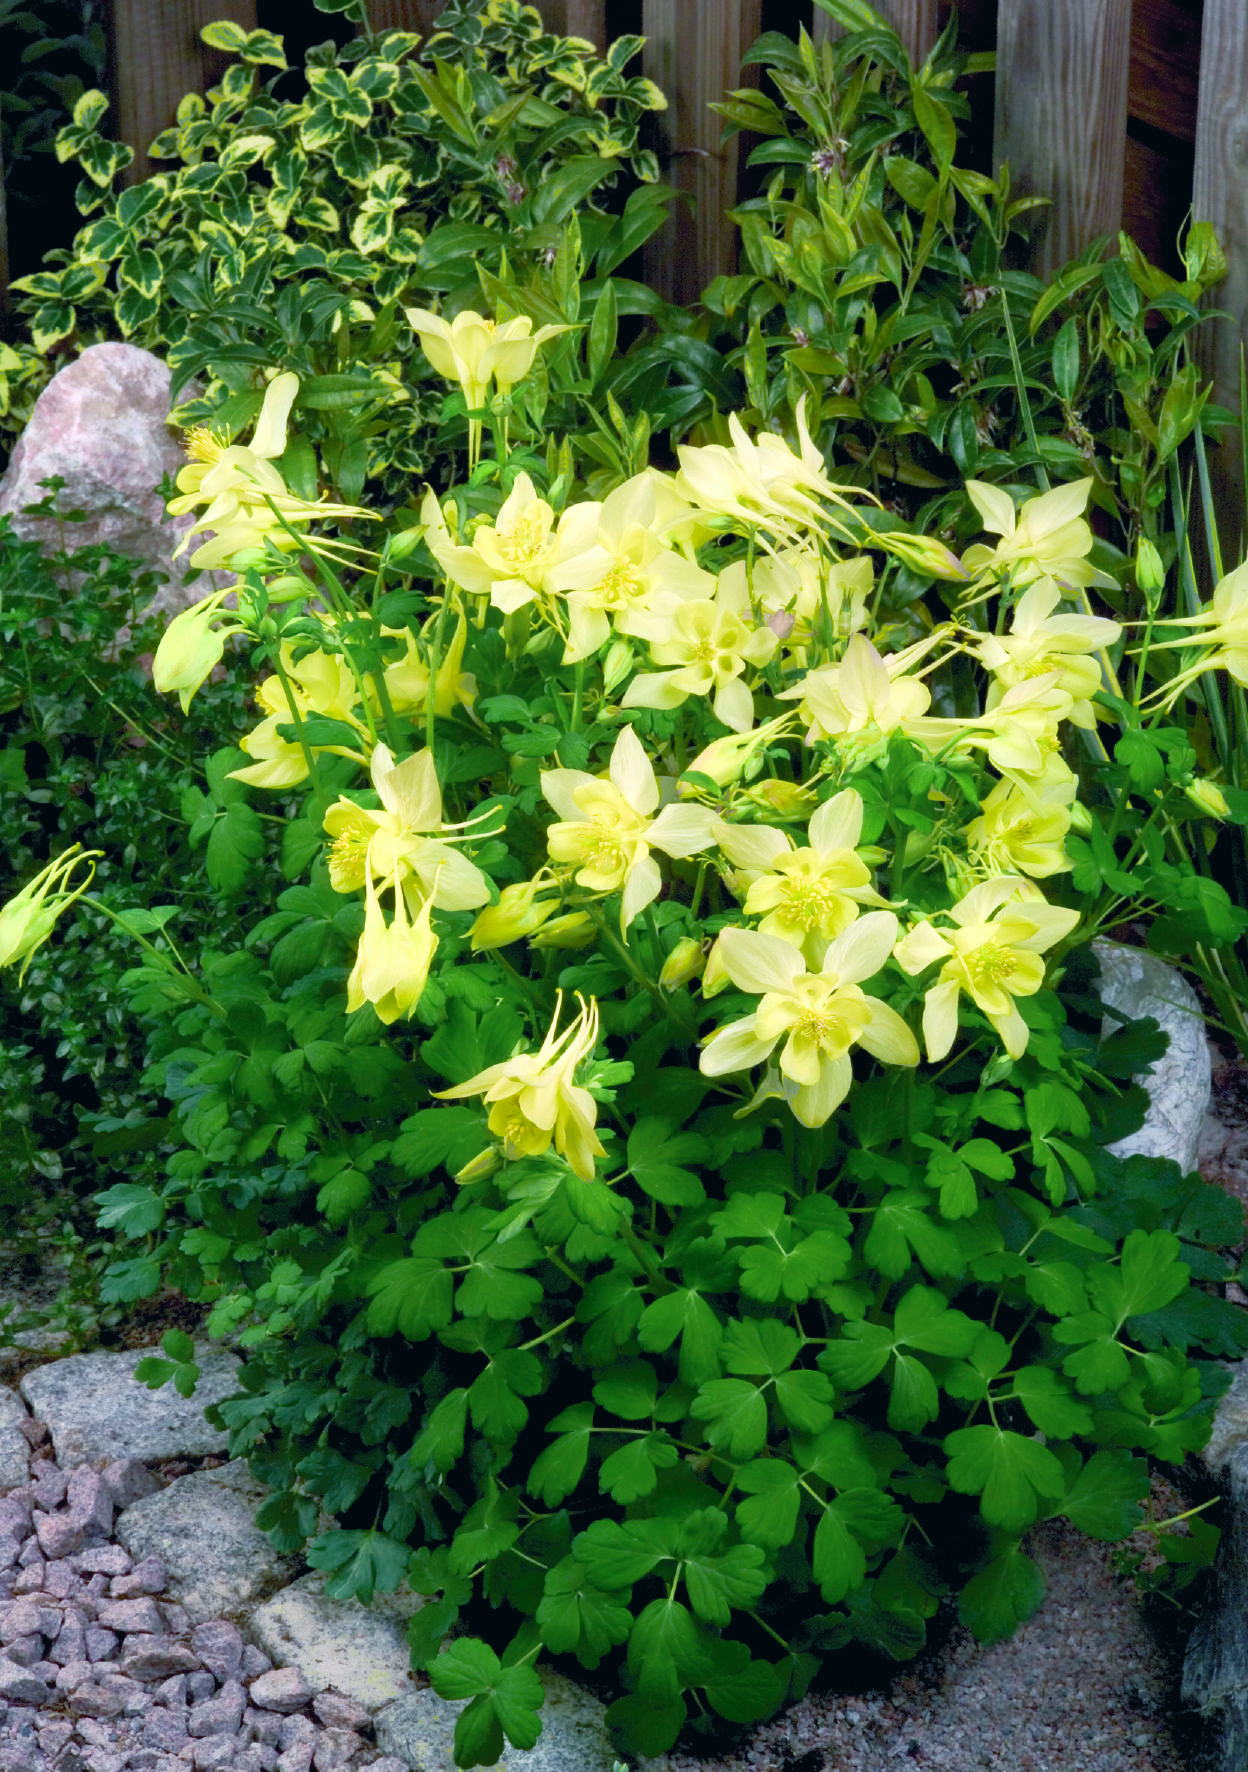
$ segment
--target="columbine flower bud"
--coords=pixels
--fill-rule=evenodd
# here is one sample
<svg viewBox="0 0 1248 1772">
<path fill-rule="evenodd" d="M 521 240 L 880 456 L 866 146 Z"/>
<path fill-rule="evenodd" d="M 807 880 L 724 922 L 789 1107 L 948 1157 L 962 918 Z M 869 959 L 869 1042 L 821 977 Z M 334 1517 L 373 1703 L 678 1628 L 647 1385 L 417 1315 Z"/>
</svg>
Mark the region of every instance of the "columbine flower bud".
<svg viewBox="0 0 1248 1772">
<path fill-rule="evenodd" d="M 701 975 L 706 965 L 706 954 L 703 943 L 690 937 L 680 939 L 666 959 L 660 972 L 659 981 L 661 987 L 672 993 Z"/>
<path fill-rule="evenodd" d="M 479 913 L 471 932 L 471 944 L 474 951 L 505 946 L 539 929 L 557 908 L 559 900 L 553 897 L 537 901 L 537 893 L 542 884 L 549 884 L 549 875 L 540 872 L 533 880 L 512 884 L 502 890 L 497 904 L 487 906 Z"/>
<path fill-rule="evenodd" d="M 895 556 L 917 573 L 945 580 L 966 582 L 972 575 L 959 558 L 935 538 L 919 535 L 894 533 L 876 535 L 873 542 Z"/>
<path fill-rule="evenodd" d="M 1196 778 L 1187 785 L 1185 791 L 1189 799 L 1202 813 L 1224 821 L 1230 816 L 1230 808 L 1219 785 L 1208 778 Z"/>
<path fill-rule="evenodd" d="M 741 778 L 755 752 L 792 723 L 792 716 L 786 714 L 773 719 L 751 732 L 730 735 L 714 741 L 688 764 L 689 771 L 708 777 L 720 787 L 725 788 Z"/>
<path fill-rule="evenodd" d="M 1092 826 L 1092 819 L 1088 808 L 1076 799 L 1070 805 L 1070 827 L 1078 836 L 1089 836 Z"/>
<path fill-rule="evenodd" d="M 702 996 L 708 1000 L 730 986 L 731 981 L 723 962 L 719 942 L 717 938 L 708 953 L 701 986 Z"/>
<path fill-rule="evenodd" d="M 174 616 L 161 638 L 152 662 L 152 681 L 159 693 L 177 692 L 183 712 L 187 713 L 191 698 L 223 656 L 225 635 L 243 630 L 237 620 L 217 628 L 213 625 L 221 616 L 220 606 L 229 589 L 214 592 L 198 603 Z"/>
<path fill-rule="evenodd" d="M 457 1185 L 467 1185 L 490 1177 L 502 1166 L 503 1154 L 497 1146 L 489 1146 L 455 1173 L 454 1178 Z"/>
<path fill-rule="evenodd" d="M 573 912 L 549 919 L 531 938 L 530 945 L 535 948 L 579 949 L 589 945 L 595 940 L 596 932 L 592 919 L 585 912 Z"/>
<path fill-rule="evenodd" d="M 1165 571 L 1157 548 L 1147 537 L 1141 536 L 1137 544 L 1135 568 L 1136 582 L 1145 599 L 1147 608 L 1153 612 L 1158 606 L 1165 581 Z"/>
<path fill-rule="evenodd" d="M 608 648 L 603 664 L 603 693 L 609 695 L 633 671 L 636 661 L 633 649 L 627 640 L 616 638 Z"/>
<path fill-rule="evenodd" d="M 818 795 L 810 789 L 774 778 L 765 778 L 753 784 L 745 790 L 745 796 L 758 807 L 783 819 L 806 818 L 818 805 Z"/>
</svg>

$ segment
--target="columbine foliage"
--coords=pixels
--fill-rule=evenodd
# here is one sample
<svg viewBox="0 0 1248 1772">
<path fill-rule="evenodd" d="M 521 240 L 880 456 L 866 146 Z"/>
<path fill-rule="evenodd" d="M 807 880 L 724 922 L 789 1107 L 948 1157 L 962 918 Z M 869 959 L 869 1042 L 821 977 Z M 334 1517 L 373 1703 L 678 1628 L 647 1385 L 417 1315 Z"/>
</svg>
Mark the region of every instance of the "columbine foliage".
<svg viewBox="0 0 1248 1772">
<path fill-rule="evenodd" d="M 972 482 L 986 538 L 961 561 L 934 539 L 871 528 L 868 503 L 829 481 L 800 409 L 788 439 L 731 425 L 732 444 L 682 449 L 677 476 L 649 472 L 579 503 L 531 451 L 494 457 L 375 554 L 314 532 L 316 508 L 283 491 L 276 466 L 300 408 L 297 375 L 271 379 L 250 445 L 199 437 L 181 497 L 241 573 L 236 611 L 214 594 L 168 628 L 153 674 L 187 704 L 240 629 L 256 645 L 258 725 L 214 758 L 183 810 L 220 891 L 269 901 L 242 945 L 205 939 L 189 973 L 166 947 L 157 916 L 128 988 L 151 1031 L 144 1085 L 169 1101 L 165 1173 L 101 1192 L 101 1219 L 133 1246 L 104 1276 L 105 1300 L 124 1304 L 168 1281 L 212 1303 L 211 1331 L 238 1328 L 248 1356 L 240 1394 L 210 1412 L 273 1491 L 257 1518 L 281 1549 L 306 1548 L 334 1595 L 367 1598 L 407 1581 L 430 1600 L 410 1626 L 413 1658 L 444 1696 L 466 1699 L 455 1752 L 468 1765 L 536 1737 L 543 1651 L 611 1670 L 613 1727 L 632 1753 L 666 1749 L 695 1710 L 738 1723 L 769 1715 L 847 1644 L 900 1660 L 917 1652 L 944 1595 L 983 1641 L 1006 1635 L 1039 1604 L 1044 1582 L 1021 1542 L 1035 1522 L 1058 1514 L 1107 1539 L 1138 1528 L 1149 1456 L 1176 1463 L 1204 1442 L 1225 1356 L 1248 1346 L 1241 1315 L 1212 1289 L 1243 1229 L 1236 1204 L 1162 1162 L 1112 1158 L 1105 1146 L 1137 1125 L 1158 1040 L 1150 1023 L 1103 1034 L 1089 936 L 1119 913 L 1127 863 L 1136 896 L 1181 905 L 1192 936 L 1215 947 L 1242 932 L 1244 913 L 1146 834 L 1191 800 L 1191 758 L 1172 745 L 1141 790 L 1135 749 L 1111 761 L 1095 733 L 1094 707 L 1136 729 L 1138 699 L 1099 688 L 1123 644 L 1119 624 L 1090 612 L 1086 481 L 1023 501 Z M 941 622 L 896 590 L 916 559 L 944 585 L 956 619 Z M 140 1376 L 193 1389 L 193 1347 L 176 1334 Z M 283 809 L 277 890 L 256 806 Z"/>
</svg>

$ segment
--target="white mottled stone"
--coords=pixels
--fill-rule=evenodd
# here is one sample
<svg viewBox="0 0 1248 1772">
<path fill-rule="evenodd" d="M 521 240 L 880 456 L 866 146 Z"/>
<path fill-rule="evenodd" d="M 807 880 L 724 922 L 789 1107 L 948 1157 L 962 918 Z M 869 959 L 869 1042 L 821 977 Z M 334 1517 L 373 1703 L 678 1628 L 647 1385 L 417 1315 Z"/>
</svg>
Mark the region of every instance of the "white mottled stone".
<svg viewBox="0 0 1248 1772">
<path fill-rule="evenodd" d="M 1193 989 L 1174 968 L 1142 949 L 1097 940 L 1094 946 L 1101 968 L 1100 992 L 1103 1002 L 1132 1019 L 1152 1016 L 1169 1037 L 1168 1050 L 1151 1071 L 1134 1079 L 1148 1090 L 1151 1104 L 1141 1129 L 1109 1147 L 1117 1155 L 1126 1157 L 1139 1154 L 1173 1159 L 1185 1174 L 1195 1170 L 1203 1120 L 1211 1097 L 1211 1068 L 1203 1012 Z M 1109 1016 L 1105 1023 L 1107 1033 L 1120 1025 Z"/>
</svg>

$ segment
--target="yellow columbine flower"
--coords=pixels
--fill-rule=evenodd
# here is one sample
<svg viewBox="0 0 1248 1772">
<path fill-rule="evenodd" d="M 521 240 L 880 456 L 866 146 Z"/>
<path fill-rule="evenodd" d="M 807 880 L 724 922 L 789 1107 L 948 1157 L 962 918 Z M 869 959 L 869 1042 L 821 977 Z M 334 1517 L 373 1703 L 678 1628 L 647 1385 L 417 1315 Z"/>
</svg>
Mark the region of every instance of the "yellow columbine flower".
<svg viewBox="0 0 1248 1772">
<path fill-rule="evenodd" d="M 818 806 L 808 826 L 808 846 L 796 847 L 785 833 L 773 827 L 716 826 L 720 848 L 736 865 L 748 868 L 752 875 L 743 904 L 747 915 L 763 915 L 758 928 L 799 948 L 808 963 L 818 965 L 827 943 L 839 936 L 858 916 L 861 904 L 883 905 L 885 901 L 871 884 L 871 872 L 855 850 L 861 835 L 864 808 L 860 795 L 850 787 Z"/>
<path fill-rule="evenodd" d="M 747 666 L 759 667 L 770 660 L 778 643 L 776 634 L 765 626 L 749 628 L 735 615 L 706 600 L 680 604 L 672 614 L 670 639 L 650 645 L 653 662 L 674 668 L 635 676 L 620 705 L 625 708 L 649 707 L 667 709 L 679 706 L 691 695 L 710 697 L 715 717 L 736 733 L 749 732 L 754 722 L 753 696 L 742 679 Z"/>
<path fill-rule="evenodd" d="M 765 723 L 752 731 L 715 740 L 694 758 L 687 766 L 687 772 L 707 777 L 721 788 L 727 788 L 742 777 L 756 752 L 772 740 L 792 729 L 793 716 L 785 713 Z"/>
<path fill-rule="evenodd" d="M 481 419 L 477 416 L 485 405 L 490 382 L 494 379 L 504 395 L 530 372 L 539 345 L 571 329 L 567 324 L 544 325 L 534 334 L 530 317 L 521 316 L 499 323 L 466 309 L 449 322 L 427 310 L 411 307 L 404 312 L 435 372 L 461 386 L 469 413 L 469 466 L 474 468 L 480 455 Z"/>
<path fill-rule="evenodd" d="M 907 673 L 946 633 L 942 628 L 901 651 L 883 657 L 863 634 L 852 635 L 840 663 L 809 672 L 797 686 L 781 693 L 779 699 L 798 701 L 800 714 L 808 723 L 807 744 L 826 738 L 855 750 L 875 746 L 897 730 L 910 734 L 930 707 L 931 695 L 922 680 Z"/>
<path fill-rule="evenodd" d="M 762 933 L 734 928 L 724 929 L 717 944 L 724 968 L 735 986 L 761 998 L 756 1012 L 717 1030 L 704 1045 L 699 1069 L 711 1077 L 748 1069 L 767 1060 L 783 1038 L 778 1070 L 792 1087 L 791 1108 L 801 1125 L 821 1127 L 847 1095 L 852 1079 L 850 1049 L 857 1043 L 883 1062 L 910 1067 L 919 1061 L 918 1043 L 901 1017 L 885 1003 L 862 992 L 859 981 L 877 973 L 891 954 L 898 926 L 894 913 L 879 910 L 861 917 L 829 946 L 820 972 L 808 973 L 800 951 L 790 943 Z"/>
<path fill-rule="evenodd" d="M 1101 667 L 1089 654 L 1115 643 L 1123 631 L 1116 621 L 1080 614 L 1054 614 L 1062 599 L 1062 588 L 1046 575 L 1033 582 L 1016 606 L 1010 632 L 1004 635 L 968 633 L 968 649 L 994 675 L 985 710 L 994 709 L 1006 691 L 1039 676 L 1054 673 L 1057 686 L 1070 696 L 1072 704 L 1066 717 L 1085 730 L 1095 730 L 1096 715 L 1090 699 L 1101 687 Z"/>
<path fill-rule="evenodd" d="M 1035 994 L 1043 982 L 1045 967 L 1039 956 L 1069 934 L 1078 921 L 1078 911 L 1048 904 L 1037 887 L 1019 875 L 1002 875 L 974 887 L 948 912 L 956 927 L 940 931 L 930 921 L 919 924 L 897 946 L 895 956 L 902 968 L 913 976 L 938 961 L 945 960 L 937 980 L 926 992 L 923 1025 L 928 1058 L 934 1062 L 948 1054 L 957 1032 L 959 995 L 965 991 L 990 1021 L 1011 1058 L 1020 1058 L 1027 1047 L 1028 1029 L 1017 1008 L 1015 998 Z"/>
<path fill-rule="evenodd" d="M 409 923 L 410 906 L 396 866 L 390 877 L 395 911 L 392 923 L 386 923 L 371 872 L 365 876 L 365 924 L 348 984 L 347 1010 L 353 1012 L 369 1001 L 381 1021 L 387 1025 L 410 1016 L 422 995 L 439 941 L 431 926 L 432 898 L 414 894 L 415 910 Z"/>
<path fill-rule="evenodd" d="M 578 995 L 581 1011 L 561 1034 L 556 1033 L 563 999 L 559 991 L 550 1028 L 537 1054 L 522 1053 L 488 1068 L 462 1084 L 434 1093 L 438 1099 L 457 1099 L 480 1094 L 489 1108 L 488 1128 L 502 1143 L 507 1160 L 542 1155 L 552 1143 L 582 1181 L 593 1181 L 596 1158 L 606 1153 L 595 1132 L 596 1104 L 587 1089 L 574 1084 L 575 1069 L 592 1051 L 598 1036 L 598 1010 L 594 998 L 587 1003 Z"/>
<path fill-rule="evenodd" d="M 479 869 L 446 842 L 427 833 L 443 834 L 454 828 L 442 823 L 442 802 L 432 752 L 423 749 L 396 766 L 388 747 L 378 744 L 373 751 L 370 767 L 373 785 L 383 805 L 380 811 L 364 808 L 342 797 L 324 814 L 324 828 L 332 838 L 327 862 L 331 884 L 340 893 L 358 890 L 374 877 L 406 879 L 414 875 L 423 893 L 441 910 L 468 910 L 489 902 L 489 885 Z"/>
<path fill-rule="evenodd" d="M 653 768 L 631 726 L 621 730 L 613 750 L 607 780 L 573 769 L 558 769 L 541 774 L 542 792 L 562 819 L 547 831 L 550 858 L 574 866 L 576 882 L 595 892 L 622 892 L 621 931 L 657 896 L 661 885 L 660 871 L 649 850 L 656 847 L 675 859 L 690 856 L 710 846 L 713 815 L 708 807 L 670 804 L 654 817 L 661 796 Z"/>
<path fill-rule="evenodd" d="M 13 897 L 0 907 L 0 967 L 21 963 L 18 982 L 23 982 L 33 954 L 47 939 L 60 915 L 86 891 L 94 875 L 94 859 L 104 855 L 101 851 L 81 851 L 80 845 L 75 844 L 50 863 Z M 71 891 L 65 890 L 72 874 L 81 863 L 87 866 L 87 876 Z"/>
<path fill-rule="evenodd" d="M 222 612 L 221 604 L 237 587 L 231 586 L 214 592 L 172 618 L 161 637 L 152 664 L 153 685 L 159 693 L 177 693 L 184 714 L 188 711 L 190 700 L 223 656 L 225 639 L 228 635 L 248 631 L 232 612 Z"/>
<path fill-rule="evenodd" d="M 593 544 L 553 565 L 546 578 L 551 592 L 566 599 L 569 635 L 564 656 L 565 664 L 587 659 L 611 638 L 611 632 L 654 641 L 668 639 L 673 615 L 683 601 L 713 596 L 716 579 L 658 538 L 659 481 L 650 473 L 635 476 L 610 493 L 600 505 L 572 507 L 578 511 L 592 510 L 597 514 Z"/>
<path fill-rule="evenodd" d="M 1116 583 L 1092 567 L 1086 558 L 1094 542 L 1090 527 L 1083 516 L 1094 480 L 1089 477 L 1026 500 L 1017 515 L 1011 496 L 1001 488 L 973 480 L 966 482 L 966 490 L 981 517 L 986 530 L 1003 538 L 993 549 L 980 543 L 964 551 L 963 565 L 982 580 L 1009 575 L 1015 584 L 1026 584 L 1045 575 L 1078 586 Z"/>
<path fill-rule="evenodd" d="M 552 507 L 538 495 L 528 474 L 521 471 L 492 524 L 482 524 L 474 530 L 470 547 L 452 542 L 435 495 L 427 493 L 422 509 L 427 545 L 452 583 L 474 595 L 488 596 L 491 605 L 508 615 L 537 600 L 553 620 L 552 592 L 554 570 L 573 559 L 588 555 L 595 571 L 605 573 L 611 563 L 608 554 L 596 544 L 600 506 L 593 502 L 568 507 L 557 521 Z"/>
<path fill-rule="evenodd" d="M 174 551 L 177 558 L 196 536 L 211 531 L 211 539 L 202 543 L 190 557 L 191 566 L 209 569 L 228 565 L 242 550 L 261 549 L 269 542 L 286 553 L 302 545 L 313 549 L 326 545 L 291 535 L 281 522 L 294 527 L 325 516 L 342 517 L 367 515 L 360 507 L 307 501 L 291 494 L 272 460 L 286 450 L 288 414 L 299 387 L 299 377 L 289 372 L 277 375 L 269 382 L 250 446 L 228 445 L 202 426 L 189 431 L 187 447 L 192 462 L 176 476 L 181 495 L 167 502 L 170 515 L 182 515 L 201 505 L 207 506 Z"/>
<path fill-rule="evenodd" d="M 296 660 L 291 645 L 283 643 L 279 655 L 300 718 L 316 713 L 351 726 L 360 735 L 361 749 L 344 746 L 310 746 L 315 756 L 325 752 L 346 757 L 367 767 L 371 735 L 353 711 L 358 702 L 358 683 L 344 656 L 317 649 Z M 280 737 L 277 727 L 296 723 L 281 677 L 275 673 L 261 681 L 255 698 L 267 717 L 239 741 L 240 749 L 256 760 L 229 775 L 248 784 L 276 791 L 307 780 L 308 768 L 304 748 L 296 741 Z"/>
<path fill-rule="evenodd" d="M 973 862 L 981 872 L 1024 875 L 1037 880 L 1071 868 L 1062 842 L 1071 824 L 1071 805 L 1077 788 L 1073 776 L 1068 775 L 1051 785 L 1035 787 L 1006 779 L 997 784 L 981 803 L 980 815 L 965 827 L 964 835 Z"/>
<path fill-rule="evenodd" d="M 1190 627 L 1201 631 L 1179 640 L 1152 643 L 1149 653 L 1201 645 L 1207 649 L 1204 656 L 1161 687 L 1149 700 L 1160 699 L 1165 707 L 1170 707 L 1193 680 L 1205 672 L 1221 667 L 1241 686 L 1248 687 L 1248 562 L 1221 578 L 1216 586 L 1209 606 L 1190 617 L 1167 618 L 1166 626 Z"/>
<path fill-rule="evenodd" d="M 795 412 L 800 450 L 795 453 L 780 435 L 761 432 L 752 443 L 735 413 L 728 417 L 732 445 L 678 446 L 680 469 L 674 485 L 678 495 L 702 510 L 746 529 L 765 528 L 789 541 L 796 541 L 810 524 L 825 524 L 827 515 L 812 493 L 847 510 L 850 506 L 844 490 L 827 480 L 824 459 L 805 428 L 804 395 Z"/>
</svg>

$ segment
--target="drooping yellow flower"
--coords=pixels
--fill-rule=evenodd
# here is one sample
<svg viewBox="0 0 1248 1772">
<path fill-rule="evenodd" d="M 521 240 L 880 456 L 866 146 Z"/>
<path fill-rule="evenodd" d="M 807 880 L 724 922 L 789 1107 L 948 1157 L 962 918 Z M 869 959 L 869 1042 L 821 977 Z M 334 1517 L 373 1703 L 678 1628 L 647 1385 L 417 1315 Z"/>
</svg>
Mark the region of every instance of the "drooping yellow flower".
<svg viewBox="0 0 1248 1772">
<path fill-rule="evenodd" d="M 700 509 L 748 530 L 762 528 L 794 543 L 812 523 L 821 526 L 828 520 L 819 498 L 846 509 L 850 508 L 845 491 L 827 479 L 824 460 L 805 427 L 804 396 L 796 411 L 799 451 L 795 453 L 780 435 L 763 432 L 751 442 L 736 414 L 728 415 L 732 446 L 678 447 L 680 469 L 675 482 L 677 494 Z"/>
<path fill-rule="evenodd" d="M 801 1125 L 821 1127 L 844 1099 L 852 1080 L 851 1049 L 856 1043 L 885 1063 L 908 1066 L 918 1063 L 919 1047 L 907 1024 L 889 1005 L 862 992 L 859 982 L 879 972 L 892 950 L 898 926 L 894 913 L 875 910 L 858 919 L 829 946 L 819 973 L 808 973 L 801 952 L 789 942 L 758 932 L 728 927 L 717 943 L 723 966 L 734 985 L 761 998 L 756 1012 L 717 1030 L 704 1045 L 699 1068 L 710 1077 L 748 1069 L 767 1060 L 782 1039 L 785 1043 L 779 1058 L 779 1072 L 792 1085 L 791 1108 Z"/>
<path fill-rule="evenodd" d="M 1043 983 L 1045 967 L 1039 956 L 1067 936 L 1079 920 L 1077 911 L 1047 903 L 1037 887 L 1019 875 L 1001 875 L 973 887 L 948 913 L 956 927 L 939 931 L 930 920 L 919 924 L 897 945 L 895 958 L 913 976 L 942 959 L 945 963 L 933 985 L 926 991 L 923 1026 L 928 1058 L 934 1062 L 947 1055 L 957 1034 L 959 994 L 966 992 L 991 1023 L 1012 1059 L 1023 1056 L 1029 1032 L 1014 999 L 1034 994 Z"/>
<path fill-rule="evenodd" d="M 358 699 L 358 683 L 344 656 L 317 649 L 296 660 L 292 647 L 284 643 L 280 650 L 281 664 L 300 718 L 317 714 L 340 721 L 359 733 L 359 748 L 341 745 L 308 747 L 316 754 L 324 752 L 344 756 L 367 767 L 372 735 L 354 712 Z M 276 729 L 296 723 L 282 679 L 276 672 L 263 680 L 256 690 L 256 700 L 267 716 L 238 743 L 255 761 L 229 774 L 250 785 L 277 791 L 308 779 L 308 766 L 303 747 L 296 740 L 283 738 Z"/>
<path fill-rule="evenodd" d="M 747 915 L 761 915 L 760 930 L 798 947 L 808 964 L 818 966 L 827 944 L 841 934 L 858 915 L 861 905 L 882 905 L 886 902 L 872 886 L 870 870 L 857 852 L 864 812 L 861 796 L 852 788 L 841 791 L 818 807 L 810 820 L 807 846 L 797 847 L 785 833 L 773 827 L 716 825 L 718 845 L 734 864 L 748 869 L 751 875 L 743 903 Z"/>
<path fill-rule="evenodd" d="M 567 324 L 544 325 L 534 334 L 530 317 L 522 316 L 498 323 L 467 309 L 449 323 L 426 309 L 410 308 L 404 312 L 435 372 L 461 386 L 470 416 L 469 467 L 474 468 L 480 455 L 481 419 L 478 415 L 484 406 L 492 379 L 504 395 L 529 373 L 540 344 L 571 329 Z"/>
<path fill-rule="evenodd" d="M 689 763 L 687 772 L 710 778 L 719 788 L 726 788 L 741 779 L 760 749 L 792 728 L 794 716 L 786 714 L 776 717 L 751 731 L 714 740 Z"/>
<path fill-rule="evenodd" d="M 382 810 L 370 810 L 342 797 L 324 814 L 324 828 L 332 838 L 328 858 L 329 877 L 336 891 L 344 893 L 361 889 L 371 878 L 398 879 L 405 884 L 413 875 L 422 893 L 440 910 L 470 910 L 489 902 L 488 882 L 478 868 L 444 839 L 453 827 L 443 824 L 441 794 L 431 751 L 423 749 L 396 766 L 388 747 L 378 744 L 373 752 L 370 766 L 373 786 L 382 802 Z"/>
<path fill-rule="evenodd" d="M 756 609 L 792 651 L 809 645 L 815 623 L 825 614 L 832 638 L 845 640 L 868 624 L 867 602 L 874 585 L 874 571 L 870 556 L 864 554 L 842 561 L 829 559 L 824 551 L 799 544 L 756 559 L 750 571 L 744 558 L 732 562 L 719 573 L 715 599 L 718 605 L 745 619 Z M 785 634 L 783 617 L 792 618 L 789 630 Z"/>
<path fill-rule="evenodd" d="M 184 714 L 188 711 L 190 700 L 223 656 L 225 637 L 247 630 L 232 612 L 221 612 L 221 602 L 237 588 L 231 585 L 214 592 L 172 617 L 161 638 L 152 662 L 153 685 L 159 693 L 177 693 Z"/>
<path fill-rule="evenodd" d="M 672 614 L 669 639 L 650 645 L 653 662 L 674 668 L 638 674 L 631 682 L 621 703 L 622 707 L 674 708 L 693 695 L 710 698 L 714 716 L 736 733 L 748 732 L 754 724 L 754 699 L 742 676 L 748 667 L 758 668 L 770 660 L 778 643 L 776 634 L 765 626 L 752 628 L 711 601 L 682 602 Z"/>
<path fill-rule="evenodd" d="M 573 769 L 558 769 L 541 774 L 542 792 L 561 818 L 547 832 L 549 854 L 554 861 L 574 867 L 576 882 L 597 893 L 622 892 L 621 931 L 659 894 L 662 876 L 649 850 L 656 848 L 676 859 L 691 856 L 710 845 L 712 814 L 709 808 L 671 803 L 654 817 L 661 797 L 654 770 L 632 727 L 622 728 L 613 750 L 607 780 Z"/>
<path fill-rule="evenodd" d="M 486 1069 L 464 1083 L 435 1093 L 438 1099 L 459 1099 L 480 1094 L 489 1108 L 488 1125 L 495 1137 L 501 1140 L 507 1160 L 541 1155 L 553 1145 L 582 1181 L 594 1180 L 595 1160 L 606 1153 L 595 1131 L 596 1104 L 589 1091 L 574 1082 L 576 1068 L 593 1050 L 598 1035 L 598 1012 L 595 1000 L 578 997 L 580 1012 L 562 1033 L 556 1033 L 563 1003 L 560 991 L 551 1025 L 537 1054 L 522 1053 Z"/>
<path fill-rule="evenodd" d="M 1114 621 L 1082 614 L 1054 614 L 1064 593 L 1054 579 L 1045 575 L 1033 581 L 1015 608 L 1010 632 L 1003 635 L 969 633 L 968 648 L 993 675 L 985 709 L 992 710 L 1008 690 L 1040 675 L 1055 674 L 1057 686 L 1072 698 L 1067 718 L 1085 730 L 1095 730 L 1096 715 L 1090 699 L 1101 686 L 1101 667 L 1090 653 L 1113 644 L 1122 634 L 1121 626 Z"/>
<path fill-rule="evenodd" d="M 50 863 L 0 908 L 0 967 L 20 963 L 19 984 L 23 981 L 33 955 L 47 939 L 61 914 L 86 891 L 94 875 L 94 860 L 103 856 L 101 851 L 82 851 L 80 845 L 75 844 Z M 81 865 L 87 868 L 86 876 L 71 891 L 67 889 L 75 869 Z"/>
<path fill-rule="evenodd" d="M 1019 586 L 1046 575 L 1069 585 L 1115 584 L 1087 560 L 1094 538 L 1084 515 L 1093 481 L 1090 476 L 1026 500 L 1017 515 L 1011 495 L 1000 487 L 970 479 L 965 488 L 982 519 L 986 530 L 1003 538 L 993 549 L 979 543 L 963 553 L 963 565 L 982 581 L 1008 576 Z"/>
<path fill-rule="evenodd" d="M 394 903 L 394 919 L 387 925 L 371 872 L 365 874 L 365 924 L 348 984 L 347 1010 L 354 1013 L 366 1001 L 371 1002 L 380 1020 L 387 1025 L 410 1016 L 421 997 L 439 941 L 431 926 L 433 899 L 414 892 L 415 909 L 409 922 L 410 906 L 407 895 L 411 888 L 400 881 L 397 866 L 390 877 Z"/>
<path fill-rule="evenodd" d="M 385 667 L 382 674 L 392 709 L 395 713 L 416 713 L 425 710 L 429 689 L 429 669 L 419 649 L 416 637 L 410 629 L 394 629 L 382 626 L 383 635 L 404 640 L 404 655 Z M 474 676 L 462 669 L 467 637 L 467 619 L 455 598 L 455 625 L 445 643 L 434 686 L 434 712 L 439 717 L 448 717 L 460 706 L 470 708 L 476 700 L 477 684 Z M 421 632 L 421 640 L 427 645 L 433 641 L 441 612 L 428 617 Z M 380 714 L 380 699 L 370 677 L 366 685 L 373 711 Z"/>
</svg>

